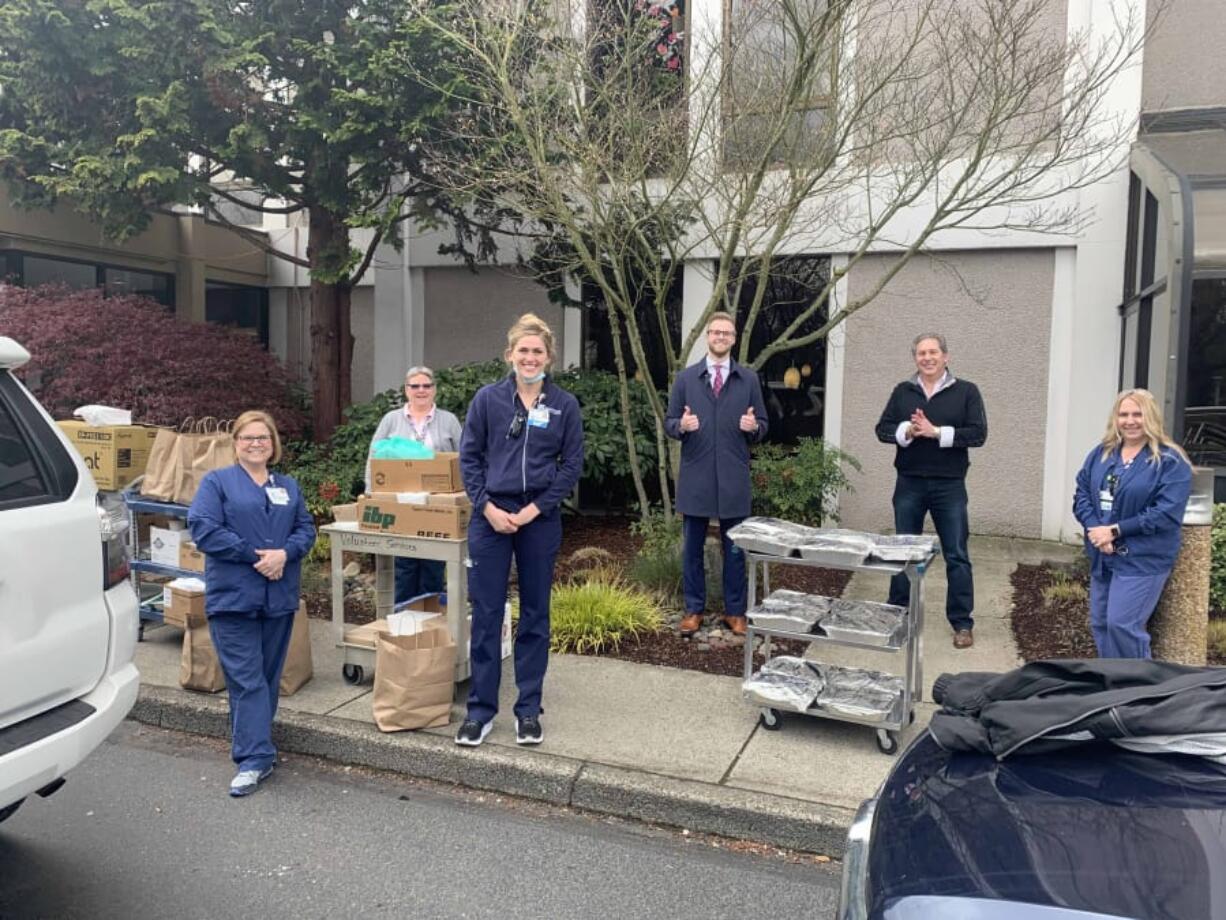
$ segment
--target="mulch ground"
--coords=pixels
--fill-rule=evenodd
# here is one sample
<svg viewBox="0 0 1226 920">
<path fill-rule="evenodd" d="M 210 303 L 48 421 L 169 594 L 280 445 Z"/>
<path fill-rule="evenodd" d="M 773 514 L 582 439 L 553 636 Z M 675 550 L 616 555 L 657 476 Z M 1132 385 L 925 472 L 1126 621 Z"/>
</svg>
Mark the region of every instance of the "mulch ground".
<svg viewBox="0 0 1226 920">
<path fill-rule="evenodd" d="M 1088 576 L 1079 571 L 1075 572 L 1068 567 L 1050 564 L 1034 565 L 1019 564 L 1011 577 L 1013 600 L 1011 619 L 1013 633 L 1022 658 L 1027 661 L 1046 658 L 1093 658 L 1097 655 L 1089 625 L 1088 601 L 1046 599 L 1043 591 L 1060 581 L 1071 579 L 1082 585 L 1088 591 Z M 1208 663 L 1214 665 L 1226 665 L 1226 657 L 1216 657 L 1210 653 Z M 1226 611 L 1211 611 L 1211 619 L 1226 619 Z"/>
<path fill-rule="evenodd" d="M 720 607 L 714 604 L 708 612 L 707 627 L 696 637 L 682 638 L 676 626 L 681 610 L 664 610 L 666 627 L 658 633 L 623 643 L 619 648 L 602 652 L 604 657 L 730 676 L 742 676 L 744 648 L 742 640 L 723 631 L 719 634 Z M 642 544 L 640 538 L 631 533 L 629 516 L 568 516 L 563 523 L 563 538 L 554 579 L 562 582 L 575 571 L 592 566 L 581 551 L 596 546 L 609 555 L 614 566 L 626 572 Z M 846 571 L 781 565 L 772 567 L 772 587 L 836 597 L 841 595 L 851 575 Z M 374 606 L 369 585 L 373 583 L 371 556 L 352 556 L 363 566 L 363 574 L 346 579 L 345 622 L 356 624 L 368 623 L 374 618 Z M 309 615 L 320 619 L 331 619 L 331 596 L 325 580 L 324 584 L 303 589 Z M 785 641 L 772 643 L 772 654 L 803 655 L 806 643 Z M 755 651 L 755 665 L 762 664 L 762 655 Z"/>
</svg>

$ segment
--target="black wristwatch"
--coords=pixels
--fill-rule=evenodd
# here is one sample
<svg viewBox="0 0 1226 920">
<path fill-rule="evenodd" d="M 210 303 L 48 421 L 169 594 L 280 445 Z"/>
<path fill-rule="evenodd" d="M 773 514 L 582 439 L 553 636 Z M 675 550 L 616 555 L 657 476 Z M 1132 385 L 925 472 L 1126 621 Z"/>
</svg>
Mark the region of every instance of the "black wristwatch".
<svg viewBox="0 0 1226 920">
<path fill-rule="evenodd" d="M 1113 540 L 1119 539 L 1120 535 L 1120 529 L 1118 524 L 1111 524 L 1111 531 Z"/>
</svg>

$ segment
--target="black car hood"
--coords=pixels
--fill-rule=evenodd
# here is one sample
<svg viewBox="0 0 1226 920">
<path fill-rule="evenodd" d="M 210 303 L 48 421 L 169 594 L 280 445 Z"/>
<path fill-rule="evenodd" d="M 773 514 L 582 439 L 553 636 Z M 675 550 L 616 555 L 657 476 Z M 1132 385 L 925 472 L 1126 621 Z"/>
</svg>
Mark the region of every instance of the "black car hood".
<svg viewBox="0 0 1226 920">
<path fill-rule="evenodd" d="M 992 898 L 1145 920 L 1226 918 L 1226 766 L 1190 756 L 1133 754 L 1105 745 L 1000 761 L 981 754 L 948 754 L 925 733 L 903 756 L 884 785 L 875 815 L 869 865 L 870 915 L 879 919 L 906 897 Z"/>
</svg>

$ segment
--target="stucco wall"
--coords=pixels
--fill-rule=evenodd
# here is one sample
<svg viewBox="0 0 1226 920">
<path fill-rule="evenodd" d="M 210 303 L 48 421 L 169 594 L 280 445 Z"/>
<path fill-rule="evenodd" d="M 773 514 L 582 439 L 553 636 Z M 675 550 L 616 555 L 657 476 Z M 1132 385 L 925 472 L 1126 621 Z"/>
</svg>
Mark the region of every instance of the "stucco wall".
<svg viewBox="0 0 1226 920">
<path fill-rule="evenodd" d="M 427 365 L 437 368 L 465 362 L 488 360 L 503 355 L 507 328 L 524 312 L 534 312 L 547 322 L 554 331 L 558 353 L 562 353 L 563 325 L 562 307 L 548 301 L 545 290 L 524 273 L 505 268 L 482 267 L 476 275 L 462 267 L 449 268 L 438 267 L 425 269 L 425 337 L 424 360 Z"/>
<path fill-rule="evenodd" d="M 352 397 L 355 402 L 366 401 L 374 395 L 373 382 L 374 356 L 374 324 L 373 291 L 371 287 L 359 287 L 352 290 L 350 325 L 354 340 L 351 377 Z"/>
<path fill-rule="evenodd" d="M 1222 50 L 1226 43 L 1226 11 L 1221 0 L 1174 0 L 1166 4 L 1154 32 L 1147 41 L 1144 49 L 1142 103 L 1144 111 L 1226 105 L 1226 68 L 1220 66 Z"/>
<path fill-rule="evenodd" d="M 1048 356 L 1054 259 L 1051 250 L 1002 250 L 991 252 L 951 252 L 937 260 L 922 256 L 906 266 L 879 297 L 847 321 L 841 445 L 863 464 L 863 475 L 853 475 L 856 492 L 842 498 L 842 516 L 847 526 L 872 530 L 892 529 L 893 447 L 876 441 L 874 427 L 894 385 L 916 372 L 909 352 L 913 336 L 930 330 L 945 334 L 949 346 L 951 371 L 976 383 L 984 396 L 989 424 L 989 442 L 972 453 L 968 484 L 972 532 L 1037 537 L 1041 529 Z M 875 256 L 860 262 L 849 274 L 849 302 L 866 294 L 890 265 L 890 256 Z"/>
</svg>

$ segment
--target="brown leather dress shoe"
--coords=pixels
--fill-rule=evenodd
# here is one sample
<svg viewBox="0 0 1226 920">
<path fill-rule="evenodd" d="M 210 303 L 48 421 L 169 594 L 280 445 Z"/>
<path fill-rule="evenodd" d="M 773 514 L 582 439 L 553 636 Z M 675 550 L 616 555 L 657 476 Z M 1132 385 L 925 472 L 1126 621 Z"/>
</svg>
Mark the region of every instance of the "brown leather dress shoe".
<svg viewBox="0 0 1226 920">
<path fill-rule="evenodd" d="M 680 622 L 679 629 L 681 636 L 688 637 L 693 635 L 700 630 L 703 624 L 703 618 L 702 614 L 694 613 L 689 613 L 684 616 Z"/>
<path fill-rule="evenodd" d="M 957 649 L 964 649 L 972 647 L 974 643 L 973 634 L 971 629 L 961 629 L 956 631 L 953 640 L 953 646 Z"/>
<path fill-rule="evenodd" d="M 747 618 L 744 616 L 724 616 L 721 621 L 735 636 L 745 636 L 747 629 Z"/>
</svg>

